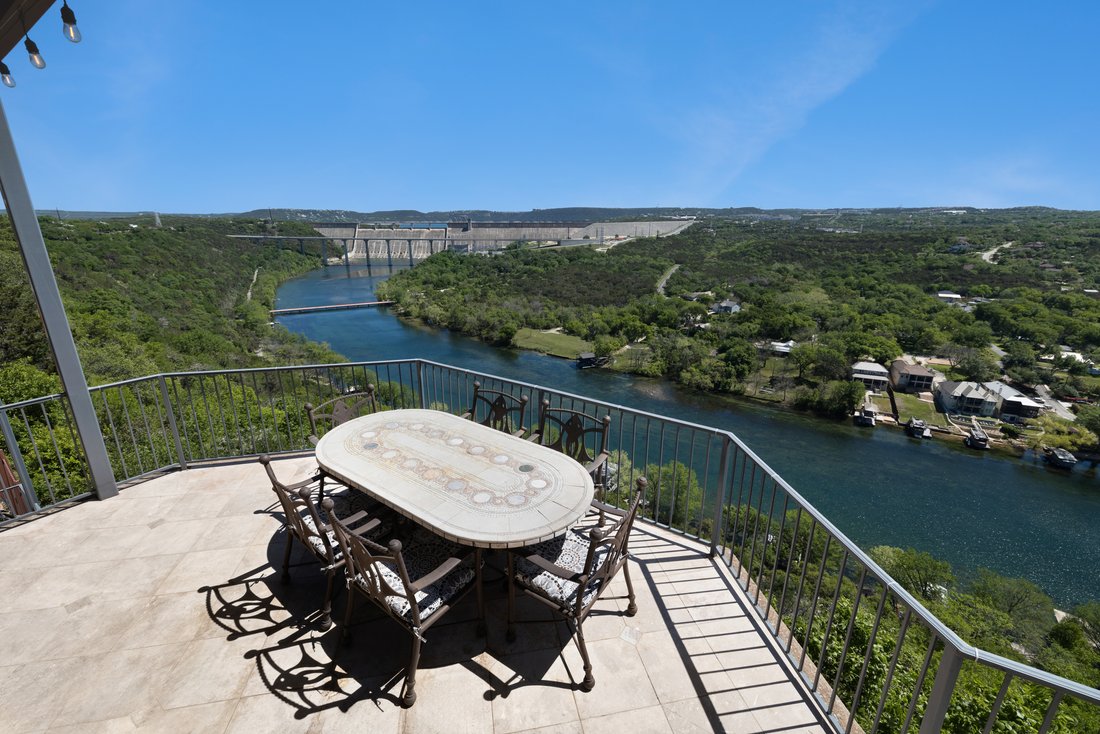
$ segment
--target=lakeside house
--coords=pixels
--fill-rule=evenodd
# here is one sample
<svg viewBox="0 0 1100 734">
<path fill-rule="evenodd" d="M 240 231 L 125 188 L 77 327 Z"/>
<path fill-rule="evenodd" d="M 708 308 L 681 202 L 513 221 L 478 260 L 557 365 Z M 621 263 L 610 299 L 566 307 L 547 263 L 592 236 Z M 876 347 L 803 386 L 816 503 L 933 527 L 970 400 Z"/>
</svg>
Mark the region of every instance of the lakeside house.
<svg viewBox="0 0 1100 734">
<path fill-rule="evenodd" d="M 853 380 L 862 382 L 868 389 L 879 391 L 885 390 L 890 381 L 890 373 L 887 368 L 877 363 L 866 361 L 857 361 L 851 367 L 851 375 Z"/>
<path fill-rule="evenodd" d="M 993 416 L 998 406 L 998 395 L 980 383 L 968 381 L 963 382 L 943 381 L 936 386 L 935 397 L 942 410 L 947 413 L 983 416 Z"/>
<path fill-rule="evenodd" d="M 949 291 L 940 291 L 935 295 L 938 299 L 946 303 L 954 304 L 960 302 L 964 297 L 960 294 Z"/>
<path fill-rule="evenodd" d="M 908 392 L 924 392 L 932 390 L 935 376 L 935 372 L 929 368 L 917 364 L 913 364 L 901 359 L 896 359 L 891 364 L 889 373 L 891 382 L 896 389 Z"/>
<path fill-rule="evenodd" d="M 999 381 L 984 382 L 984 386 L 997 396 L 998 404 L 995 415 L 1005 422 L 1013 423 L 1028 419 L 1036 418 L 1045 407 L 1042 403 L 1036 401 L 1011 386 Z"/>
</svg>

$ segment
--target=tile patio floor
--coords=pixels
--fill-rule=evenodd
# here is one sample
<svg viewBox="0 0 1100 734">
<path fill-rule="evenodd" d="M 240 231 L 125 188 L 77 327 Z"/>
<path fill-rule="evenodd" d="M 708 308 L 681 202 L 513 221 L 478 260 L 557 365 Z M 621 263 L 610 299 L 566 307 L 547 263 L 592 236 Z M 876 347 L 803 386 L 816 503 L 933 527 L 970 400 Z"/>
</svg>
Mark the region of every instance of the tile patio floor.
<svg viewBox="0 0 1100 734">
<path fill-rule="evenodd" d="M 122 490 L 119 497 L 103 502 L 86 502 L 0 533 L 0 731 L 132 732 L 461 732 L 569 734 L 611 732 L 770 732 L 788 734 L 829 731 L 821 714 L 770 640 L 728 572 L 699 545 L 639 523 L 631 540 L 639 611 L 633 618 L 622 616 L 625 600 L 604 597 L 586 625 L 597 685 L 591 693 L 580 692 L 581 658 L 564 625 L 551 622 L 520 625 L 515 643 L 504 641 L 505 601 L 500 582 L 487 587 L 488 638 L 476 637 L 472 594 L 428 633 L 417 683 L 418 703 L 404 710 L 397 703 L 410 638 L 394 622 L 371 614 L 364 602 L 349 646 L 337 645 L 337 628 L 321 633 L 315 624 L 324 578 L 309 565 L 294 570 L 292 583 L 281 584 L 270 563 L 281 563 L 283 539 L 270 488 L 259 464 L 251 462 L 172 473 Z M 313 465 L 309 458 L 278 461 L 275 469 L 288 480 L 304 477 Z M 519 607 L 524 618 L 549 617 L 530 599 Z M 333 608 L 340 619 L 345 598 L 341 590 Z"/>
</svg>

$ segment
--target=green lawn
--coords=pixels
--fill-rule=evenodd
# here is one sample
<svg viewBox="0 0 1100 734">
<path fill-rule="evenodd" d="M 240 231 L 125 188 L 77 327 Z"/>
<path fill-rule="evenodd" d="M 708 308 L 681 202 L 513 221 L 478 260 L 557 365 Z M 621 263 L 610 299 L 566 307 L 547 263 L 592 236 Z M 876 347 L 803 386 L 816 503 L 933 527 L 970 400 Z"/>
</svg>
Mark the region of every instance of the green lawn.
<svg viewBox="0 0 1100 734">
<path fill-rule="evenodd" d="M 517 331 L 513 338 L 513 345 L 520 348 L 527 349 L 574 360 L 581 352 L 592 351 L 592 344 L 578 337 L 561 333 L 549 333 L 531 329 L 525 328 Z"/>
<path fill-rule="evenodd" d="M 938 412 L 933 403 L 921 401 L 914 395 L 896 392 L 895 397 L 898 406 L 900 421 L 905 424 L 911 416 L 925 421 L 930 425 L 948 426 L 946 419 L 943 413 Z M 889 400 L 884 395 L 883 400 L 887 406 L 885 410 L 889 411 Z"/>
</svg>

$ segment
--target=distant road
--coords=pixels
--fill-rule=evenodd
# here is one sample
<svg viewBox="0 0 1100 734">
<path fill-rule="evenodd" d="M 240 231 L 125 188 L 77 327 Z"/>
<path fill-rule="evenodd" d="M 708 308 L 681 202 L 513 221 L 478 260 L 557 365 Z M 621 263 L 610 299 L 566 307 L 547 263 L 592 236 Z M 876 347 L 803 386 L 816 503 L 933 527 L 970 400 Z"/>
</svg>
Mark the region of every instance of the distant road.
<svg viewBox="0 0 1100 734">
<path fill-rule="evenodd" d="M 672 275 L 680 266 L 679 264 L 674 264 L 662 277 L 657 286 L 657 293 L 663 296 L 666 283 Z"/>
</svg>

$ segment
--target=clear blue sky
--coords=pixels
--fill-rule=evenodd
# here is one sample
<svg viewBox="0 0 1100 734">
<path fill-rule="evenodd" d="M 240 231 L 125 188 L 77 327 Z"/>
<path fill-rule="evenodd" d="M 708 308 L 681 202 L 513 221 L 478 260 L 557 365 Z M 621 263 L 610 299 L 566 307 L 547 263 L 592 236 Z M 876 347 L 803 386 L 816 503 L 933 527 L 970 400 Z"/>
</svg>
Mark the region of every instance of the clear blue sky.
<svg viewBox="0 0 1100 734">
<path fill-rule="evenodd" d="M 227 0 L 71 0 L 85 39 L 77 46 L 62 39 L 57 5 L 31 31 L 49 66 L 34 70 L 19 46 L 6 57 L 19 87 L 0 90 L 37 208 L 227 212 L 273 207 L 373 210 L 400 208 L 521 210 L 565 206 L 726 206 L 797 207 L 967 205 L 991 207 L 1034 205 L 1100 210 L 1100 61 L 1096 49 L 1100 3 L 1082 0 L 1046 4 L 1016 0 L 960 2 L 656 2 L 645 0 L 585 2 L 299 2 Z"/>
</svg>

